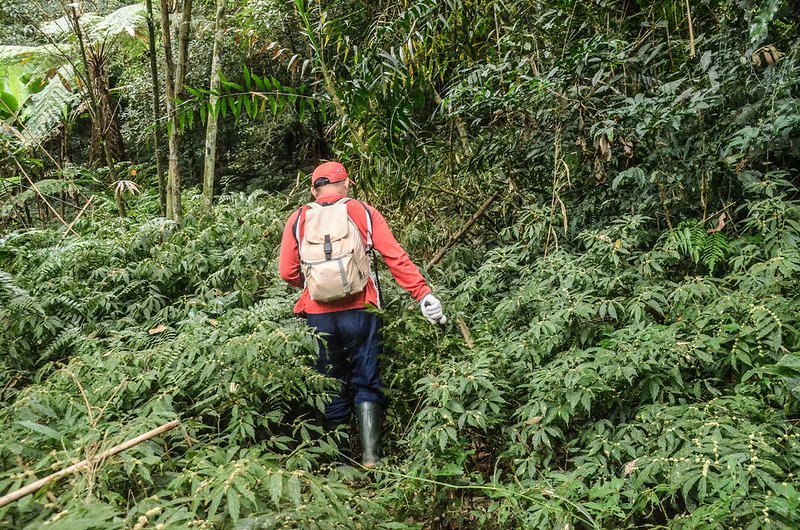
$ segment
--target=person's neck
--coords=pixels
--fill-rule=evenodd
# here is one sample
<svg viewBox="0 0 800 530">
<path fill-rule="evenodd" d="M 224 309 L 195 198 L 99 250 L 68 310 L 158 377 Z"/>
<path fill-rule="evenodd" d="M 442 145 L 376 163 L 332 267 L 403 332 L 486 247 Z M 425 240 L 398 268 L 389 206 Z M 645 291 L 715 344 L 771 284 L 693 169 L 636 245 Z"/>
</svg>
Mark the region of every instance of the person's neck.
<svg viewBox="0 0 800 530">
<path fill-rule="evenodd" d="M 332 192 L 323 194 L 317 196 L 315 200 L 318 201 L 325 202 L 333 200 L 337 200 L 347 196 L 348 195 L 337 192 Z"/>
</svg>

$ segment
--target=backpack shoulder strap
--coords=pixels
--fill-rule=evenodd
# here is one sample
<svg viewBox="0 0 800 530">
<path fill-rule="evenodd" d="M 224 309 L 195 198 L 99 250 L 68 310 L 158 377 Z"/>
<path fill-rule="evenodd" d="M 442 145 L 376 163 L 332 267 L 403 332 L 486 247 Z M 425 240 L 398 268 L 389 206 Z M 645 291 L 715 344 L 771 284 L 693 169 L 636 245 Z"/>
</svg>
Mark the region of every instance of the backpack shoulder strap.
<svg viewBox="0 0 800 530">
<path fill-rule="evenodd" d="M 373 250 L 373 231 L 372 216 L 366 204 L 360 201 L 356 201 L 364 207 L 367 229 L 367 251 L 369 252 Z M 296 241 L 300 243 L 299 233 L 300 219 L 305 208 L 312 209 L 322 208 L 323 206 L 315 202 L 313 202 L 300 207 L 293 226 L 293 231 Z M 343 204 L 351 200 L 350 198 L 346 197 L 341 199 L 333 204 Z"/>
<path fill-rule="evenodd" d="M 293 228 L 292 229 L 295 239 L 299 247 L 300 243 L 299 231 L 300 225 L 300 220 L 305 208 L 311 209 L 315 206 L 313 205 L 320 206 L 315 203 L 311 203 L 302 206 L 297 210 L 297 215 L 293 224 Z"/>
<path fill-rule="evenodd" d="M 371 252 L 373 249 L 373 228 L 371 212 L 370 211 L 366 204 L 360 201 L 355 201 L 361 204 L 365 211 L 367 231 L 367 252 Z"/>
</svg>

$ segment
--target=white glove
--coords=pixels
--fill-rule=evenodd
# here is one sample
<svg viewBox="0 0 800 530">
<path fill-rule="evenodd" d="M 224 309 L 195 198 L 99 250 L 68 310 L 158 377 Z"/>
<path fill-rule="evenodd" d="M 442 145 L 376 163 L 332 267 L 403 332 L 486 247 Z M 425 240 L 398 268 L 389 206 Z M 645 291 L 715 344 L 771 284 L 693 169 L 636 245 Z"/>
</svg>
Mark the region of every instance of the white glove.
<svg viewBox="0 0 800 530">
<path fill-rule="evenodd" d="M 420 301 L 421 312 L 426 319 L 433 324 L 444 325 L 447 321 L 447 319 L 443 313 L 441 302 L 436 297 L 429 293 Z"/>
</svg>

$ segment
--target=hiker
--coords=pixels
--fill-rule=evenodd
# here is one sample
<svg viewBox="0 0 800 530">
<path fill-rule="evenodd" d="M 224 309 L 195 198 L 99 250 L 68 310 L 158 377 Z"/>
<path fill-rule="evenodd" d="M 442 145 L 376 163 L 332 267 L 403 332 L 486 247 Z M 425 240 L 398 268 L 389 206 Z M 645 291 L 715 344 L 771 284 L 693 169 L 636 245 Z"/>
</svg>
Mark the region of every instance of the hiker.
<svg viewBox="0 0 800 530">
<path fill-rule="evenodd" d="M 381 456 L 380 436 L 383 411 L 387 404 L 379 377 L 378 358 L 382 351 L 380 319 L 376 313 L 364 309 L 369 306 L 380 307 L 379 284 L 371 266 L 372 250 L 380 253 L 396 281 L 420 304 L 422 314 L 432 323 L 444 324 L 446 320 L 440 302 L 431 292 L 423 277 L 393 236 L 383 216 L 373 207 L 348 197 L 350 182 L 345 167 L 338 162 L 326 162 L 314 169 L 311 180 L 311 192 L 316 201 L 302 207 L 289 217 L 282 238 L 278 271 L 285 282 L 303 290 L 293 312 L 306 318 L 308 325 L 320 334 L 319 356 L 315 367 L 320 373 L 338 379 L 342 385 L 339 395 L 326 407 L 323 428 L 333 430 L 340 425 L 348 425 L 354 407 L 362 449 L 362 466 L 374 469 Z"/>
</svg>

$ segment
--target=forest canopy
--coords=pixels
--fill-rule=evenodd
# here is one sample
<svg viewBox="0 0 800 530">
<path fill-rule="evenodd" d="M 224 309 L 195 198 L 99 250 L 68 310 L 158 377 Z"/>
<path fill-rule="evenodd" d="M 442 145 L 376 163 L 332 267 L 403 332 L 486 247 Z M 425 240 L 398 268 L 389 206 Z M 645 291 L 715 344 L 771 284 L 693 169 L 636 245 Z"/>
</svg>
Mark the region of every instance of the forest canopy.
<svg viewBox="0 0 800 530">
<path fill-rule="evenodd" d="M 800 524 L 800 312 L 800 5 L 789 0 L 315 0 L 79 0 L 1 0 L 0 9 L 0 494 L 5 495 L 86 459 L 90 464 L 16 501 L 0 504 L 0 527 L 65 529 L 300 528 L 456 529 L 461 528 L 797 528 Z M 310 198 L 309 173 L 325 159 L 346 165 L 356 197 L 380 208 L 398 239 L 441 298 L 450 319 L 444 327 L 430 326 L 383 267 L 384 379 L 391 404 L 385 420 L 385 458 L 375 471 L 336 464 L 340 444 L 357 447 L 358 436 L 325 431 L 318 420 L 337 383 L 313 370 L 317 337 L 291 310 L 298 295 L 277 274 L 278 249 L 287 217 Z M 179 426 L 111 457 L 103 452 L 175 419 Z"/>
</svg>

